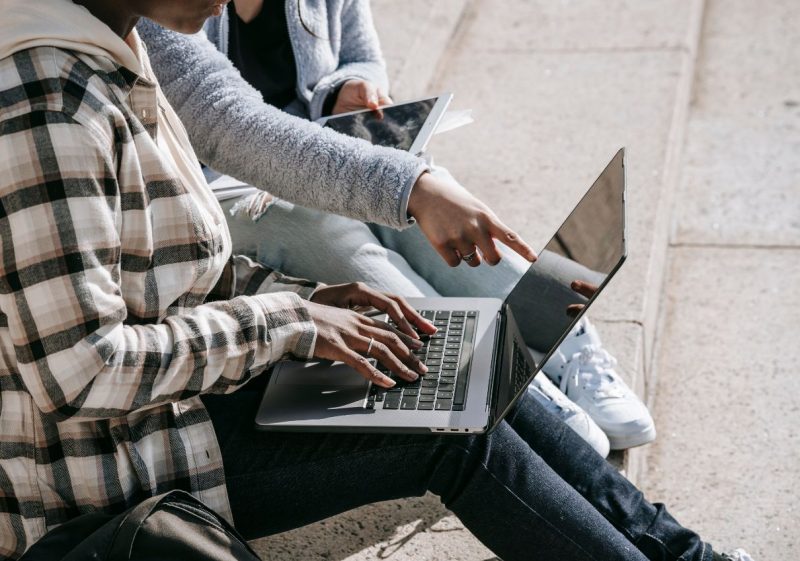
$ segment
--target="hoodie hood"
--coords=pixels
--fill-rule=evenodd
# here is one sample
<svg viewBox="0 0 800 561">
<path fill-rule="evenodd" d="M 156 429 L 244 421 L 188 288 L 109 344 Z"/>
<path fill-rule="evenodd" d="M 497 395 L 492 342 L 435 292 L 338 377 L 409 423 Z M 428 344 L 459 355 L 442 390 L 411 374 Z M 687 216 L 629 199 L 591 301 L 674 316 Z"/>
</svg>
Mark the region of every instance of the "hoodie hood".
<svg viewBox="0 0 800 561">
<path fill-rule="evenodd" d="M 139 75 L 144 74 L 140 59 L 131 47 L 105 24 L 94 16 L 84 7 L 76 4 L 69 0 L 3 0 L 2 17 L 0 21 L 0 60 L 17 52 L 34 47 L 47 46 L 55 47 L 95 56 L 106 57 Z M 139 46 L 138 36 L 134 43 Z"/>
</svg>

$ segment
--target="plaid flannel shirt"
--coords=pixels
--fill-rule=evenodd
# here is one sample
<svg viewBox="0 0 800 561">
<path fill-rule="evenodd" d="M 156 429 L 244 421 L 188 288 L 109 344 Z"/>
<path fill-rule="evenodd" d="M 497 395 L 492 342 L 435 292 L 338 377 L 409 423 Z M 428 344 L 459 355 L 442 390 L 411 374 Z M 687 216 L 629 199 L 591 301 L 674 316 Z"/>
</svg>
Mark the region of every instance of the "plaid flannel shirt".
<svg viewBox="0 0 800 561">
<path fill-rule="evenodd" d="M 301 297 L 309 297 L 316 285 L 281 276 L 242 257 L 231 258 L 227 224 L 214 224 L 207 199 L 196 196 L 206 185 L 186 185 L 155 140 L 168 109 L 152 76 L 140 76 L 106 58 L 39 46 L 0 60 L 0 559 L 16 559 L 46 531 L 79 514 L 97 510 L 118 512 L 151 495 L 178 488 L 188 490 L 224 515 L 230 516 L 220 451 L 199 394 L 231 392 L 287 354 L 308 359 L 317 333 Z"/>
</svg>

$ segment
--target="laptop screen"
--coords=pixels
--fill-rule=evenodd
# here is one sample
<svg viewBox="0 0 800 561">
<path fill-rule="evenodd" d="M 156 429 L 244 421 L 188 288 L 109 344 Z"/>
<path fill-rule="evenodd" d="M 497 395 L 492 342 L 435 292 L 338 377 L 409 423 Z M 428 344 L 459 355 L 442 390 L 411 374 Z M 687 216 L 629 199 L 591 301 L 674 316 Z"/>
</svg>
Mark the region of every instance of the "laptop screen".
<svg viewBox="0 0 800 561">
<path fill-rule="evenodd" d="M 621 149 L 612 160 L 548 243 L 509 295 L 506 301 L 511 308 L 523 339 L 532 350 L 537 366 L 542 359 L 550 355 L 576 322 L 585 305 L 623 261 L 626 252 L 624 202 L 625 187 L 624 174 L 624 149 Z"/>
</svg>

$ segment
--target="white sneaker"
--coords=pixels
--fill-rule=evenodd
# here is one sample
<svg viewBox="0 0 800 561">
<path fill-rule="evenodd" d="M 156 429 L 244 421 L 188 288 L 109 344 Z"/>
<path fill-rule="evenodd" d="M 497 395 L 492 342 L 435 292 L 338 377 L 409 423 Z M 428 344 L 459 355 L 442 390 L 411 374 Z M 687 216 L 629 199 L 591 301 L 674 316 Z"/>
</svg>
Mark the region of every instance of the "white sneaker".
<svg viewBox="0 0 800 561">
<path fill-rule="evenodd" d="M 547 376 L 540 372 L 529 385 L 527 389 L 529 395 L 545 406 L 546 409 L 554 414 L 581 437 L 604 458 L 608 455 L 610 448 L 608 437 L 587 414 L 584 410 L 567 398 L 550 380 Z"/>
<path fill-rule="evenodd" d="M 742 549 L 735 549 L 732 553 L 720 555 L 725 559 L 731 561 L 754 561 L 752 557 L 746 552 Z"/>
<path fill-rule="evenodd" d="M 543 367 L 545 374 L 559 386 L 562 392 L 585 411 L 607 435 L 612 450 L 624 449 L 641 445 L 653 441 L 656 435 L 653 419 L 646 407 L 615 371 L 616 361 L 603 347 L 596 330 L 584 317 Z"/>
</svg>

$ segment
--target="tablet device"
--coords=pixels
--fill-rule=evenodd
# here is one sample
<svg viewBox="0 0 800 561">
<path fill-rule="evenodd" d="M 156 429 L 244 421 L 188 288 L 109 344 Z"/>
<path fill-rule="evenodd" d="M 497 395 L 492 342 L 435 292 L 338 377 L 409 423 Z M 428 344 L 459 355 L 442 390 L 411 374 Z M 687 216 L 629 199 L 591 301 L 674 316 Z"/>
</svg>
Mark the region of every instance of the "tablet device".
<svg viewBox="0 0 800 561">
<path fill-rule="evenodd" d="M 318 119 L 317 123 L 341 133 L 364 139 L 374 144 L 406 150 L 415 155 L 423 153 L 452 98 L 452 93 L 445 93 L 437 96 L 381 107 L 378 111 L 362 110 L 325 117 Z"/>
</svg>

